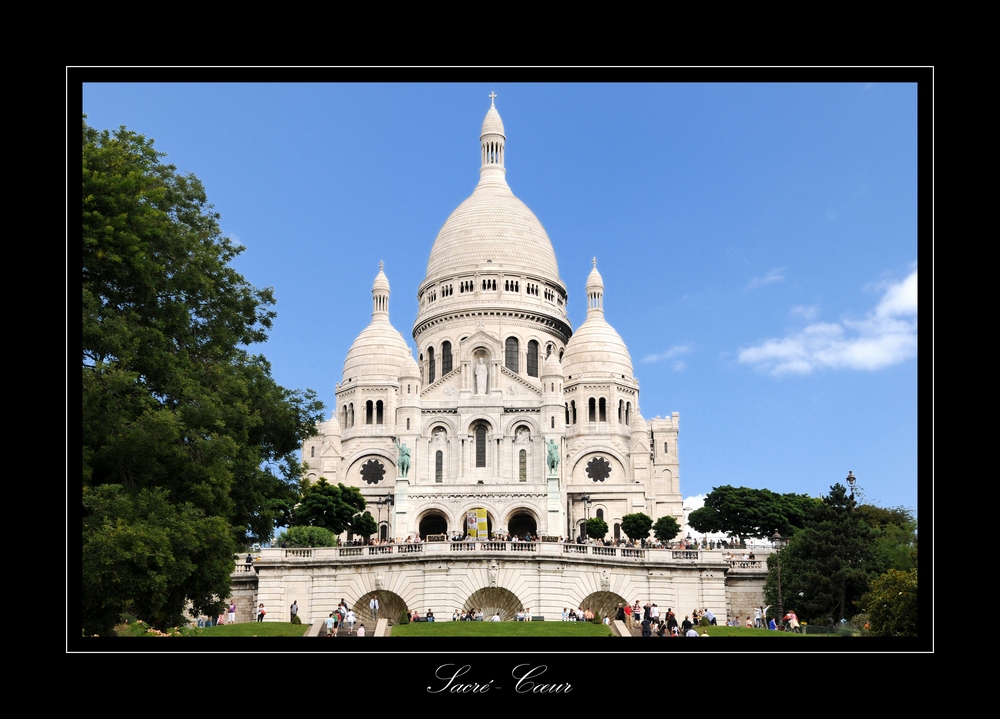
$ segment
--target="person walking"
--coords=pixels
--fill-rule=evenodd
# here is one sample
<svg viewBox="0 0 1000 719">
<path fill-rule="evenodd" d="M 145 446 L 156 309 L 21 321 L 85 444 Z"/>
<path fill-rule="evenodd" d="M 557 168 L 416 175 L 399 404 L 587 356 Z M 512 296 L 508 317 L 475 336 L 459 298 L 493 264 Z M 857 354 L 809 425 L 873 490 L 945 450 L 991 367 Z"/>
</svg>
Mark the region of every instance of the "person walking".
<svg viewBox="0 0 1000 719">
<path fill-rule="evenodd" d="M 354 633 L 354 628 L 356 621 L 356 615 L 352 609 L 348 609 L 346 617 L 346 622 L 348 630 L 348 634 L 350 635 Z"/>
<path fill-rule="evenodd" d="M 264 617 L 266 613 L 265 607 L 263 603 L 260 603 L 258 609 L 257 622 L 263 622 Z"/>
<path fill-rule="evenodd" d="M 369 606 L 375 622 L 378 618 L 378 614 L 380 606 L 378 596 L 376 593 L 369 602 Z"/>
<path fill-rule="evenodd" d="M 290 615 L 290 622 L 295 623 L 298 612 L 297 600 L 293 600 L 293 602 L 289 609 Z"/>
</svg>

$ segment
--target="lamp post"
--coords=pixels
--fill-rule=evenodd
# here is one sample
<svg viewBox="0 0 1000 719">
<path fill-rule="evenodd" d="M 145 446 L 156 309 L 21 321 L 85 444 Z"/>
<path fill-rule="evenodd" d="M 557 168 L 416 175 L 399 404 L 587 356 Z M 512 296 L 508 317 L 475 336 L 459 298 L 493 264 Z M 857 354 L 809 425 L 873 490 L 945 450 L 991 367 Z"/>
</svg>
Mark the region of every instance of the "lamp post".
<svg viewBox="0 0 1000 719">
<path fill-rule="evenodd" d="M 783 602 L 781 586 L 780 565 L 780 551 L 787 543 L 787 538 L 781 536 L 777 529 L 771 538 L 772 545 L 779 550 L 776 554 L 776 561 L 777 597 L 778 619 L 780 622 L 784 615 L 783 606 Z"/>
<path fill-rule="evenodd" d="M 589 520 L 589 513 L 592 503 L 591 497 L 587 494 L 584 494 L 581 498 L 584 503 L 585 513 L 585 521 L 582 534 L 585 541 L 589 536 L 587 530 L 587 523 Z"/>
<path fill-rule="evenodd" d="M 853 500 L 854 498 L 857 504 L 862 504 L 864 501 L 864 495 L 863 490 L 854 474 L 850 469 L 846 480 Z"/>
</svg>

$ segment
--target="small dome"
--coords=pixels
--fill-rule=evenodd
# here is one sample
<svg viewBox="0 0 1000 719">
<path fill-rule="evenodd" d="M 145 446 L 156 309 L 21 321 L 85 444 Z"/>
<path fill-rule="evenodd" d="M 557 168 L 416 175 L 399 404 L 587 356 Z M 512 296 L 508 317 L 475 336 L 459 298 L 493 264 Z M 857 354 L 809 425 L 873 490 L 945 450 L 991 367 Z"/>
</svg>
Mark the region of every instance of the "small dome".
<svg viewBox="0 0 1000 719">
<path fill-rule="evenodd" d="M 408 355 L 401 365 L 399 372 L 399 376 L 401 379 L 406 378 L 413 378 L 420 379 L 420 371 L 416 361 L 407 349 Z"/>
<path fill-rule="evenodd" d="M 401 334 L 389 322 L 388 302 L 390 293 L 388 281 L 383 270 L 383 263 L 380 261 L 380 268 L 372 287 L 373 310 L 371 323 L 358 335 L 347 354 L 343 372 L 343 382 L 369 381 L 394 382 L 398 379 L 400 367 L 406 358 L 413 358 Z"/>
<path fill-rule="evenodd" d="M 498 134 L 505 137 L 505 133 L 502 120 L 494 105 L 491 105 L 486 115 L 482 126 L 481 137 L 490 134 Z"/>
<path fill-rule="evenodd" d="M 343 382 L 363 380 L 370 381 L 395 381 L 399 377 L 402 364 L 408 358 L 412 359 L 408 346 L 400 333 L 385 319 L 377 318 L 358 335 L 347 354 L 344 365 Z"/>
<path fill-rule="evenodd" d="M 563 369 L 555 351 L 543 360 L 541 377 L 556 375 L 561 377 L 563 374 Z"/>
<path fill-rule="evenodd" d="M 591 378 L 634 379 L 631 359 L 625 343 L 611 325 L 604 318 L 603 298 L 604 288 L 603 280 L 597 268 L 597 261 L 594 257 L 593 268 L 588 277 L 586 287 L 588 307 L 586 319 L 569 340 L 562 359 L 563 372 L 568 379 Z"/>
<path fill-rule="evenodd" d="M 334 435 L 339 436 L 341 433 L 341 428 L 335 412 L 333 412 L 329 420 L 323 423 L 320 428 L 320 436 L 327 436 Z"/>
<path fill-rule="evenodd" d="M 567 344 L 562 361 L 562 371 L 567 379 L 589 378 L 611 378 L 620 380 L 623 374 L 628 381 L 634 379 L 631 358 L 623 340 L 610 324 L 599 314 L 593 314 L 577 329 Z"/>
</svg>

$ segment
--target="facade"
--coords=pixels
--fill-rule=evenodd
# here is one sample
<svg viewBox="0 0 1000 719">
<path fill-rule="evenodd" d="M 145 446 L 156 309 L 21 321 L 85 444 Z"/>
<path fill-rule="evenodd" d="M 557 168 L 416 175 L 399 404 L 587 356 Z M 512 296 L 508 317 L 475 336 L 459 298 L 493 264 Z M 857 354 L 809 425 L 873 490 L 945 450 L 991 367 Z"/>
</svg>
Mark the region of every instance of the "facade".
<svg viewBox="0 0 1000 719">
<path fill-rule="evenodd" d="M 480 131 L 480 178 L 471 196 L 449 215 L 432 245 L 425 278 L 417 289 L 419 309 L 412 328 L 415 354 L 389 319 L 390 286 L 382 263 L 372 286 L 372 319 L 347 354 L 332 416 L 302 447 L 308 478 L 359 487 L 380 526 L 379 536 L 404 541 L 407 537 L 465 533 L 467 512 L 485 508 L 490 532 L 555 537 L 578 537 L 586 517 L 602 517 L 617 538 L 622 516 L 640 511 L 655 519 L 671 515 L 683 524 L 678 457 L 679 415 L 645 421 L 639 411 L 639 387 L 626 344 L 605 318 L 605 288 L 595 260 L 584 284 L 588 316 L 574 333 L 567 314 L 568 293 L 546 230 L 528 207 L 513 194 L 506 181 L 504 126 L 492 102 Z M 610 315 L 616 313 L 611 289 Z"/>
</svg>

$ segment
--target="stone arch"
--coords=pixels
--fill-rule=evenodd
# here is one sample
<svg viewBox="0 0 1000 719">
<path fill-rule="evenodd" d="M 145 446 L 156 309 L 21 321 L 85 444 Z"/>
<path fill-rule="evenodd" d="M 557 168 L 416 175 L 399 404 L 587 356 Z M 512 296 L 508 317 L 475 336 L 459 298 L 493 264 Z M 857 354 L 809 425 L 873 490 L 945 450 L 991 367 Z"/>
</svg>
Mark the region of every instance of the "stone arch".
<svg viewBox="0 0 1000 719">
<path fill-rule="evenodd" d="M 598 617 L 610 616 L 613 621 L 617 613 L 617 608 L 619 604 L 624 604 L 627 600 L 619 594 L 608 591 L 597 591 L 584 596 L 579 605 L 586 609 L 590 609 Z"/>
<path fill-rule="evenodd" d="M 578 455 L 570 459 L 568 463 L 571 468 L 570 482 L 580 485 L 606 485 L 610 483 L 618 483 L 627 482 L 629 478 L 628 461 L 619 452 L 608 447 L 590 446 Z M 587 474 L 588 463 L 597 455 L 601 455 L 608 459 L 611 470 L 610 475 L 602 482 L 594 482 Z"/>
<path fill-rule="evenodd" d="M 538 531 L 538 519 L 537 512 L 531 508 L 522 506 L 513 508 L 508 512 L 504 521 L 507 532 L 513 535 L 522 536 L 527 532 L 537 537 Z"/>
<path fill-rule="evenodd" d="M 513 592 L 508 589 L 500 587 L 486 587 L 473 592 L 465 602 L 463 607 L 466 611 L 471 610 L 482 610 L 484 614 L 484 621 L 490 621 L 494 614 L 499 613 L 502 621 L 508 621 L 513 619 L 518 611 L 524 608 L 524 604 Z"/>
<path fill-rule="evenodd" d="M 352 608 L 356 615 L 358 624 L 365 624 L 369 632 L 373 632 L 376 622 L 370 606 L 371 599 L 377 594 L 379 601 L 379 618 L 387 618 L 390 626 L 396 624 L 403 613 L 410 611 L 404 599 L 394 592 L 382 590 L 374 590 L 366 593 L 355 602 Z M 323 615 L 324 619 L 336 607 L 332 607 Z"/>
<path fill-rule="evenodd" d="M 417 532 L 421 539 L 425 539 L 430 534 L 447 534 L 449 530 L 450 519 L 447 512 L 443 509 L 431 507 L 420 513 L 417 519 Z"/>
<path fill-rule="evenodd" d="M 513 436 L 518 426 L 523 425 L 527 427 L 532 436 L 537 438 L 540 434 L 542 429 L 538 422 L 538 418 L 511 413 L 509 417 L 503 417 L 504 422 L 501 429 L 505 436 Z"/>
</svg>

